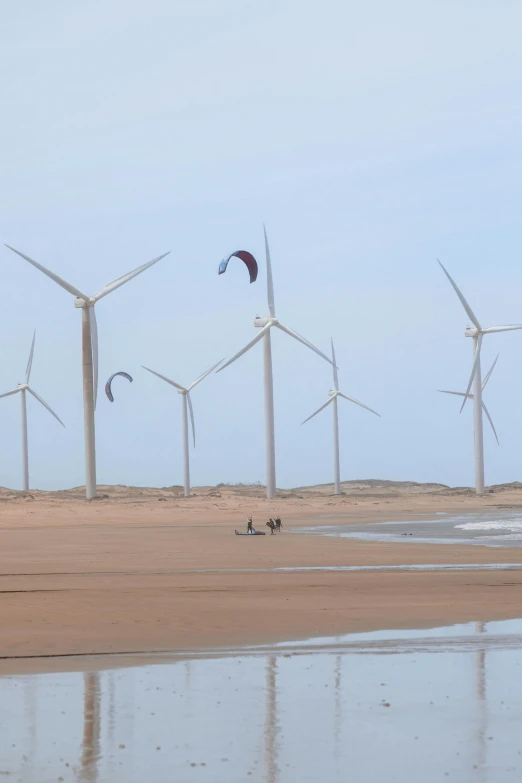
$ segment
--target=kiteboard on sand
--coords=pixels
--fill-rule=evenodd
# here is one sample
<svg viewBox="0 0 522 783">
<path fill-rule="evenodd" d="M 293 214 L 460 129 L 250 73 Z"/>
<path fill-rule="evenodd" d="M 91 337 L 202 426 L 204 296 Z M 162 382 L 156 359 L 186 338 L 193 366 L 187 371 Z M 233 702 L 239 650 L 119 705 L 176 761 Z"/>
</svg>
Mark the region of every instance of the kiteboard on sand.
<svg viewBox="0 0 522 783">
<path fill-rule="evenodd" d="M 243 533 L 236 530 L 235 531 L 235 535 L 240 536 L 248 536 L 252 535 L 257 536 L 263 536 L 266 534 L 265 533 L 260 531 L 256 531 L 252 533 Z"/>
</svg>

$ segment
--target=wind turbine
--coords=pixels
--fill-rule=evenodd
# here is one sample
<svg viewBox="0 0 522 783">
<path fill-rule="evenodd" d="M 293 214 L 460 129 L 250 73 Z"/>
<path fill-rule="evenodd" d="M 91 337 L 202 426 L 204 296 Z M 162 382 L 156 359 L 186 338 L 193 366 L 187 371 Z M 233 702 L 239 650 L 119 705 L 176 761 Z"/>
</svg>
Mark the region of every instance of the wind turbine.
<svg viewBox="0 0 522 783">
<path fill-rule="evenodd" d="M 183 442 L 184 464 L 184 493 L 185 497 L 190 497 L 190 482 L 189 449 L 188 426 L 187 407 L 190 415 L 192 429 L 194 448 L 195 446 L 195 429 L 193 409 L 190 394 L 191 390 L 208 376 L 223 360 L 221 360 L 196 379 L 189 387 L 185 387 L 147 367 L 143 366 L 143 368 L 175 387 L 182 396 L 182 422 Z"/>
<path fill-rule="evenodd" d="M 276 317 L 275 310 L 273 281 L 269 246 L 265 226 L 264 231 L 267 271 L 267 294 L 269 313 L 269 317 L 254 319 L 254 326 L 261 329 L 254 339 L 216 371 L 220 372 L 231 364 L 248 351 L 257 343 L 262 340 L 264 341 L 264 393 L 265 427 L 266 470 L 267 498 L 274 498 L 276 493 L 275 443 L 274 422 L 273 379 L 271 341 L 271 327 L 276 327 L 315 352 L 327 361 L 331 363 L 329 358 L 301 335 L 282 324 Z"/>
<path fill-rule="evenodd" d="M 94 305 L 101 299 L 126 283 L 166 256 L 168 252 L 139 267 L 102 288 L 98 293 L 91 297 L 87 295 L 26 255 L 6 244 L 6 246 L 34 266 L 75 297 L 74 306 L 82 310 L 82 359 L 85 448 L 86 478 L 86 499 L 93 499 L 96 495 L 96 470 L 94 413 L 96 405 L 98 374 L 98 335 Z"/>
<path fill-rule="evenodd" d="M 484 402 L 482 402 L 482 408 L 487 417 L 496 439 L 498 445 L 499 443 L 498 436 L 491 417 L 487 408 Z M 482 384 L 481 388 L 482 392 L 487 384 L 495 367 L 499 354 L 495 359 Z M 463 397 L 466 395 L 462 392 L 451 391 L 443 390 L 436 390 L 442 393 L 450 394 Z M 467 396 L 468 399 L 473 399 L 474 395 L 469 393 Z"/>
<path fill-rule="evenodd" d="M 476 494 L 481 496 L 484 492 L 484 463 L 483 440 L 483 424 L 482 413 L 483 409 L 480 354 L 483 336 L 489 334 L 522 329 L 522 324 L 511 325 L 482 328 L 476 316 L 460 290 L 441 262 L 438 262 L 455 291 L 474 327 L 466 327 L 465 336 L 473 338 L 473 354 L 474 358 L 470 377 L 461 408 L 461 412 L 468 398 L 473 398 L 475 480 Z M 469 394 L 473 384 L 473 395 Z"/>
<path fill-rule="evenodd" d="M 21 397 L 22 448 L 23 472 L 23 490 L 28 492 L 29 488 L 28 442 L 27 421 L 26 396 L 27 391 L 36 399 L 65 427 L 63 422 L 51 408 L 29 385 L 33 359 L 35 340 L 35 333 L 34 331 L 25 377 L 25 382 L 17 385 L 15 389 L 2 394 L 0 394 L 0 398 L 9 396 L 20 393 Z"/>
<path fill-rule="evenodd" d="M 333 426 L 334 460 L 334 490 L 337 495 L 341 494 L 340 483 L 339 435 L 338 410 L 337 398 L 341 397 L 362 407 L 380 417 L 378 413 L 356 399 L 345 394 L 339 390 L 338 374 L 337 370 L 333 339 L 331 340 L 334 389 L 329 391 L 329 400 L 324 404 L 305 420 L 302 424 L 306 423 L 329 405 L 332 404 Z"/>
</svg>

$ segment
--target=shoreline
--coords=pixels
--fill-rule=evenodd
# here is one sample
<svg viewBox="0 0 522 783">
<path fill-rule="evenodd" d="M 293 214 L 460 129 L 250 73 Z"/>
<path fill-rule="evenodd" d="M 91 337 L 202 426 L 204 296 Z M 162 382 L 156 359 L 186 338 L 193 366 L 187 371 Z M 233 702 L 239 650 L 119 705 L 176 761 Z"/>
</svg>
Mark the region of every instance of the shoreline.
<svg viewBox="0 0 522 783">
<path fill-rule="evenodd" d="M 107 671 L 119 669 L 169 665 L 183 662 L 237 658 L 264 658 L 268 656 L 281 656 L 286 657 L 322 654 L 382 654 L 414 652 L 433 652 L 436 647 L 445 652 L 470 651 L 470 646 L 475 645 L 477 651 L 490 651 L 519 649 L 522 626 L 522 618 L 512 618 L 505 620 L 469 620 L 463 623 L 458 622 L 445 626 L 436 625 L 402 628 L 389 628 L 324 637 L 320 636 L 251 645 L 242 645 L 173 651 L 157 650 L 126 652 L 120 651 L 65 655 L 38 656 L 2 660 L 3 667 L 0 671 L 0 676 L 102 671 Z M 516 622 L 517 631 L 500 629 L 495 633 L 477 633 L 476 628 L 486 626 L 492 623 L 509 626 Z M 440 635 L 441 630 L 447 631 L 445 635 Z"/>
</svg>

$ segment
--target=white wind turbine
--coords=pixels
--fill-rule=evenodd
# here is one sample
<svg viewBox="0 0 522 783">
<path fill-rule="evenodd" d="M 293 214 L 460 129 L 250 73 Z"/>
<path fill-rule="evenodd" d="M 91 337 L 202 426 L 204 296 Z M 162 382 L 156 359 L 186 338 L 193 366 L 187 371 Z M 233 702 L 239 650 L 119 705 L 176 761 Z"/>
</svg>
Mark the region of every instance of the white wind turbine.
<svg viewBox="0 0 522 783">
<path fill-rule="evenodd" d="M 482 402 L 482 408 L 487 417 L 496 439 L 498 445 L 499 441 L 497 433 L 490 414 L 484 402 Z M 481 386 L 482 393 L 483 392 L 489 380 L 497 362 L 499 355 L 497 355 Z M 436 390 L 441 393 L 450 394 L 458 396 L 463 397 L 467 396 L 468 399 L 473 399 L 474 395 L 470 393 L 466 395 L 462 392 L 451 391 L 445 390 Z"/>
<path fill-rule="evenodd" d="M 184 493 L 185 497 L 190 497 L 190 474 L 189 451 L 188 423 L 187 408 L 190 415 L 194 446 L 195 448 L 195 427 L 193 409 L 190 394 L 193 388 L 206 378 L 223 360 L 221 360 L 200 376 L 188 387 L 184 387 L 172 380 L 147 367 L 141 366 L 146 370 L 160 378 L 176 388 L 182 397 L 182 423 L 183 443 L 184 465 Z"/>
<path fill-rule="evenodd" d="M 483 409 L 480 354 L 483 335 L 522 329 L 522 324 L 511 325 L 482 328 L 477 318 L 455 282 L 439 260 L 440 265 L 455 291 L 474 327 L 465 329 L 465 336 L 473 338 L 473 352 L 474 358 L 469 382 L 466 391 L 463 395 L 462 411 L 467 400 L 473 398 L 475 480 L 476 494 L 481 496 L 484 492 L 484 463 L 483 440 L 483 424 L 482 413 Z M 469 394 L 473 384 L 473 394 Z"/>
<path fill-rule="evenodd" d="M 65 427 L 64 424 L 58 416 L 51 408 L 29 385 L 33 359 L 35 340 L 35 333 L 34 333 L 29 356 L 25 377 L 25 382 L 17 385 L 15 389 L 2 394 L 0 394 L 0 398 L 9 396 L 20 393 L 21 397 L 21 413 L 22 435 L 23 486 L 23 490 L 27 491 L 29 487 L 28 443 L 27 419 L 26 398 L 26 392 L 29 392 L 36 399 Z"/>
<path fill-rule="evenodd" d="M 267 498 L 274 498 L 276 494 L 275 442 L 274 423 L 273 382 L 271 343 L 271 328 L 276 327 L 312 350 L 327 361 L 331 363 L 329 358 L 301 335 L 280 323 L 275 314 L 274 294 L 270 253 L 265 226 L 264 231 L 267 271 L 267 293 L 269 313 L 269 317 L 254 319 L 254 326 L 261 329 L 258 335 L 241 350 L 216 371 L 220 372 L 244 354 L 258 342 L 264 340 L 264 392 L 265 426 L 266 472 Z"/>
<path fill-rule="evenodd" d="M 337 370 L 333 339 L 331 339 L 334 389 L 329 391 L 329 400 L 301 423 L 306 423 L 329 405 L 332 404 L 333 427 L 334 459 L 334 488 L 335 494 L 341 494 L 340 483 L 339 435 L 338 411 L 337 398 L 341 397 L 362 407 L 380 417 L 378 413 L 356 399 L 345 394 L 339 390 L 338 374 Z"/>
<path fill-rule="evenodd" d="M 77 297 L 74 301 L 74 307 L 82 309 L 82 359 L 85 448 L 86 476 L 86 499 L 93 499 L 96 495 L 96 470 L 94 413 L 96 405 L 98 374 L 98 337 L 95 310 L 95 304 L 101 299 L 126 283 L 169 254 L 163 254 L 103 287 L 98 293 L 91 297 L 87 295 L 26 255 L 6 244 L 6 246 L 41 271 L 68 292 Z"/>
</svg>

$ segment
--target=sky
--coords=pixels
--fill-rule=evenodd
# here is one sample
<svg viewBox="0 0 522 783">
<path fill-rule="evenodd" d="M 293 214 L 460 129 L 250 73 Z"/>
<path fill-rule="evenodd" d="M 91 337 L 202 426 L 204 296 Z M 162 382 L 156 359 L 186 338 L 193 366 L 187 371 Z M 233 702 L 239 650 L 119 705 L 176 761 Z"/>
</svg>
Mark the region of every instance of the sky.
<svg viewBox="0 0 522 783">
<path fill-rule="evenodd" d="M 70 295 L 2 245 L 12 244 L 88 294 L 169 249 L 171 255 L 99 303 L 100 383 L 96 416 L 98 483 L 167 486 L 182 484 L 181 399 L 173 388 L 141 369 L 144 364 L 184 385 L 220 359 L 230 357 L 255 335 L 253 317 L 267 314 L 263 222 L 270 238 L 277 317 L 325 351 L 334 337 L 341 389 L 378 411 L 381 419 L 343 400 L 339 403 L 342 480 L 371 478 L 473 484 L 472 409 L 436 389 L 466 389 L 473 349 L 463 332 L 469 320 L 435 259 L 444 262 L 484 325 L 522 322 L 521 134 L 522 6 L 503 0 L 419 3 L 412 0 L 352 2 L 210 0 L 105 0 L 4 3 L 0 15 L 0 270 L 2 283 L 0 393 L 22 382 L 34 328 L 36 344 L 31 384 L 67 424 L 65 430 L 33 399 L 28 400 L 31 487 L 54 490 L 84 484 L 80 314 Z M 221 374 L 209 376 L 193 393 L 197 443 L 190 456 L 193 485 L 265 481 L 262 352 L 259 344 Z M 277 484 L 284 488 L 333 481 L 332 428 L 329 408 L 302 427 L 300 423 L 326 400 L 333 381 L 328 363 L 281 332 L 273 335 Z M 522 332 L 486 336 L 483 351 L 484 370 L 501 354 L 484 398 L 499 433 L 500 448 L 485 422 L 486 484 L 522 480 Z M 19 395 L 0 399 L 0 485 L 22 486 Z M 238 260 L 219 278 L 218 262 L 235 249 L 247 249 L 259 259 L 260 276 L 253 286 Z M 103 395 L 104 380 L 120 369 L 135 377 L 132 386 L 117 378 L 113 405 Z"/>
</svg>

